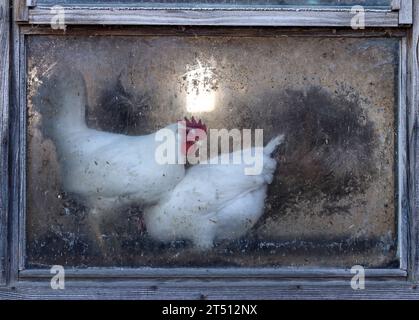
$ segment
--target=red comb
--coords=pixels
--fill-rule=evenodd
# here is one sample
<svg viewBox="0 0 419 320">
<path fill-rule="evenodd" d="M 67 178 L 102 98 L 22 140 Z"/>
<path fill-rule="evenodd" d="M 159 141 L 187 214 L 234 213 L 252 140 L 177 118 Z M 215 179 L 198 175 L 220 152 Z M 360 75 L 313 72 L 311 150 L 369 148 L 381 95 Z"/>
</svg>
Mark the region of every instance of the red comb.
<svg viewBox="0 0 419 320">
<path fill-rule="evenodd" d="M 200 129 L 206 132 L 207 132 L 207 126 L 203 123 L 201 119 L 197 122 L 193 116 L 192 117 L 190 121 L 186 116 L 184 119 L 186 123 L 186 127 L 189 129 Z"/>
</svg>

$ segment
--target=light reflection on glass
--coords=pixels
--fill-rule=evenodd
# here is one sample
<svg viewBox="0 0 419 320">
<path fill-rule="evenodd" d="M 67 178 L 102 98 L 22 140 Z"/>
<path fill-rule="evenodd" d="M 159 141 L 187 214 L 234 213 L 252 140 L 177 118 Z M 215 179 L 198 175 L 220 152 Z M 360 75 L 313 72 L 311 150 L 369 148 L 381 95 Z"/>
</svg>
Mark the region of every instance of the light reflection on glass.
<svg viewBox="0 0 419 320">
<path fill-rule="evenodd" d="M 210 112 L 214 110 L 215 108 L 217 82 L 214 71 L 216 69 L 208 64 L 204 65 L 198 59 L 196 64 L 192 66 L 187 66 L 187 71 L 183 76 L 184 83 L 186 94 L 186 110 L 191 113 Z"/>
</svg>

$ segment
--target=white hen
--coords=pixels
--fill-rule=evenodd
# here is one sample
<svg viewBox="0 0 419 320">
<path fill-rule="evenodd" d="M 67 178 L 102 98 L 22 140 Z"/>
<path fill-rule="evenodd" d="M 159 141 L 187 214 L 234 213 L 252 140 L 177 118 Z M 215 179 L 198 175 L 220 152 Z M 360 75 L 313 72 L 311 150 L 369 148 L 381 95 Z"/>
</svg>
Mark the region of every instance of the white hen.
<svg viewBox="0 0 419 320">
<path fill-rule="evenodd" d="M 85 117 L 85 107 L 87 103 L 87 94 L 84 78 L 78 71 L 70 70 L 56 71 L 39 90 L 40 104 L 42 108 L 43 124 L 44 131 L 55 143 L 61 170 L 61 178 L 64 191 L 75 195 L 90 209 L 89 218 L 92 227 L 99 241 L 101 240 L 100 225 L 105 216 L 116 211 L 122 206 L 130 204 L 154 204 L 163 196 L 174 188 L 183 178 L 185 174 L 185 166 L 181 164 L 173 164 L 161 165 L 155 160 L 155 150 L 162 143 L 157 141 L 155 133 L 142 136 L 129 136 L 100 131 L 88 128 Z M 165 127 L 175 133 L 178 129 L 178 122 Z M 181 135 L 176 135 L 178 144 Z"/>
<path fill-rule="evenodd" d="M 206 164 L 196 165 L 187 170 L 185 177 L 173 190 L 160 200 L 158 204 L 145 210 L 144 217 L 147 230 L 151 237 L 162 242 L 167 242 L 175 240 L 191 240 L 197 249 L 204 250 L 211 248 L 215 240 L 234 239 L 241 237 L 256 223 L 263 213 L 265 200 L 267 192 L 267 186 L 272 182 L 278 161 L 271 157 L 273 152 L 283 141 L 282 135 L 271 140 L 263 149 L 263 172 L 259 175 L 245 175 L 245 164 Z M 217 158 L 234 158 L 234 153 L 229 154 L 222 154 Z M 240 150 L 235 152 L 245 152 Z"/>
</svg>

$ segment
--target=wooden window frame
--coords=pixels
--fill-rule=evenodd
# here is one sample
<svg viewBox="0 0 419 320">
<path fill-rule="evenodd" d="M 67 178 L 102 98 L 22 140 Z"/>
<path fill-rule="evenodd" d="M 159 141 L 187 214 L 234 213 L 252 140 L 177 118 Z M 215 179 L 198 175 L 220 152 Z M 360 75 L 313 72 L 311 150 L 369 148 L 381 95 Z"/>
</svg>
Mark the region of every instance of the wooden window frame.
<svg viewBox="0 0 419 320">
<path fill-rule="evenodd" d="M 67 24 L 98 25 L 190 25 L 245 26 L 287 26 L 310 27 L 340 27 L 349 26 L 354 15 L 348 7 L 327 6 L 317 7 L 294 7 L 280 8 L 255 6 L 240 9 L 216 7 L 204 9 L 190 8 L 186 6 L 150 7 L 141 6 L 129 7 L 121 5 L 85 6 L 68 5 L 64 6 Z M 403 24 L 408 25 L 412 23 L 412 0 L 392 0 L 391 6 L 387 8 L 365 8 L 365 21 L 366 27 L 397 27 Z M 54 14 L 50 6 L 38 5 L 36 0 L 20 0 L 15 12 L 15 20 L 19 22 L 28 22 L 34 24 L 49 24 Z"/>
<path fill-rule="evenodd" d="M 393 0 L 392 10 L 367 10 L 366 30 L 350 30 L 348 9 L 330 8 L 300 10 L 248 10 L 244 11 L 232 10 L 169 10 L 136 8 L 132 11 L 122 7 L 88 8 L 66 7 L 66 23 L 70 26 L 65 32 L 47 27 L 51 19 L 50 10 L 37 6 L 34 0 L 14 1 L 13 15 L 9 9 L 11 0 L 0 0 L 0 199 L 0 298 L 49 298 L 78 299 L 113 298 L 164 299 L 182 298 L 197 299 L 245 299 L 254 298 L 273 299 L 290 298 L 294 299 L 321 298 L 357 299 L 362 298 L 419 298 L 419 200 L 418 122 L 419 60 L 419 0 Z M 220 29 L 200 27 L 208 25 L 223 26 L 224 34 L 316 36 L 339 37 L 397 37 L 400 41 L 400 55 L 397 151 L 398 167 L 398 183 L 397 187 L 400 267 L 392 269 L 366 269 L 366 290 L 353 290 L 350 285 L 351 273 L 349 269 L 337 268 L 140 268 L 95 268 L 66 270 L 66 290 L 53 290 L 50 286 L 51 273 L 47 269 L 41 270 L 25 269 L 25 217 L 26 105 L 26 65 L 25 38 L 30 35 L 51 34 L 64 36 L 73 35 L 107 35 L 182 34 L 189 36 L 197 34 L 217 34 Z M 128 29 L 96 27 L 102 25 L 131 25 Z M 194 25 L 186 28 L 151 26 L 156 25 Z M 251 25 L 255 28 L 244 28 Z"/>
</svg>

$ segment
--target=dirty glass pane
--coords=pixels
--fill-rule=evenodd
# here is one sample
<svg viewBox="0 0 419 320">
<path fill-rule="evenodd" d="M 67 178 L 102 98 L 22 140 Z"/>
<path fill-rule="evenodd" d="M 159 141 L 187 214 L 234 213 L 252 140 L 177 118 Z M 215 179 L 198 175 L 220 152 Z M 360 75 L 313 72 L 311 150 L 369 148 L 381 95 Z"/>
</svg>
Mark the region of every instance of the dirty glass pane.
<svg viewBox="0 0 419 320">
<path fill-rule="evenodd" d="M 55 265 L 84 267 L 93 266 L 166 267 L 199 266 L 326 266 L 349 267 L 356 264 L 372 267 L 397 267 L 397 237 L 395 187 L 395 118 L 398 69 L 398 39 L 374 38 L 191 36 L 153 36 L 108 37 L 60 36 L 29 36 L 28 41 L 27 244 L 27 265 L 34 268 Z M 215 129 L 237 130 L 239 137 L 250 131 L 253 144 L 257 135 L 263 132 L 263 160 L 261 168 L 254 162 L 222 165 L 167 163 L 157 162 L 157 149 L 165 141 L 172 141 L 182 151 L 176 154 L 177 161 L 188 147 L 206 146 L 204 136 L 194 137 L 187 145 L 181 135 L 159 140 L 156 136 L 165 126 L 173 134 L 174 123 L 188 117 L 188 132 L 211 132 Z M 221 140 L 209 137 L 216 156 L 221 152 Z M 226 144 L 232 150 L 241 150 L 232 137 Z M 252 164 L 256 171 L 243 173 Z M 280 135 L 284 136 L 282 144 L 274 138 Z"/>
<path fill-rule="evenodd" d="M 262 6 L 270 7 L 293 6 L 352 6 L 357 5 L 381 7 L 389 7 L 391 3 L 391 0 L 197 0 L 193 1 L 189 0 L 120 0 L 121 1 L 106 0 L 39 0 L 38 3 L 52 5 L 56 4 L 61 5 L 68 5 L 75 4 L 80 5 L 103 4 L 107 5 L 111 4 L 118 5 L 153 6 L 192 6 L 190 7 L 199 6 L 213 6 L 217 7 L 230 6 L 238 7 L 243 6 Z"/>
</svg>

